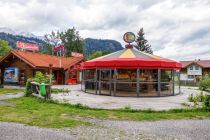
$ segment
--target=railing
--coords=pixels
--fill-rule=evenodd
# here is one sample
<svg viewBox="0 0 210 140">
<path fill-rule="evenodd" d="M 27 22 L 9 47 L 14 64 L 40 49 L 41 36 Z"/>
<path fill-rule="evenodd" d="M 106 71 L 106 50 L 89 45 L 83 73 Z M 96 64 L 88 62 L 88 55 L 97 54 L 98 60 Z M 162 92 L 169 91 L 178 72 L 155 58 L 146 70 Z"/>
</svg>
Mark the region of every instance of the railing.
<svg viewBox="0 0 210 140">
<path fill-rule="evenodd" d="M 50 99 L 51 97 L 51 85 L 47 84 L 45 84 L 46 94 L 45 96 L 41 96 L 40 89 L 40 84 L 36 82 L 31 82 L 31 89 L 35 96 L 42 97 L 44 97 L 46 99 Z"/>
</svg>

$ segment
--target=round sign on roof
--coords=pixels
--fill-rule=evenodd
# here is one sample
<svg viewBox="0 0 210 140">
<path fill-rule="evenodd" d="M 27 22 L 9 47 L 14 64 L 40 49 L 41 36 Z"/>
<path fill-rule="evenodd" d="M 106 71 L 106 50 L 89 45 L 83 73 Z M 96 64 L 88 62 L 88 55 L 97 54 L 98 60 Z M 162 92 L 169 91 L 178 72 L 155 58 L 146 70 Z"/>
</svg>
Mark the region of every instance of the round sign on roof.
<svg viewBox="0 0 210 140">
<path fill-rule="evenodd" d="M 135 34 L 131 32 L 126 32 L 123 36 L 123 40 L 128 43 L 131 43 L 135 41 Z"/>
</svg>

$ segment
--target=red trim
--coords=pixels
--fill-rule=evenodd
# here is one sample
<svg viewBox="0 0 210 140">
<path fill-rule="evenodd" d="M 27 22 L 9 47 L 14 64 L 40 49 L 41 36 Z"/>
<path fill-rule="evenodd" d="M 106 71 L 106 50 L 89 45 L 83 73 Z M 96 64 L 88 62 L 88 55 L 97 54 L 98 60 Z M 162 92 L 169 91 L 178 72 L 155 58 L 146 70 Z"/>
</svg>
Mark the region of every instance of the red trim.
<svg viewBox="0 0 210 140">
<path fill-rule="evenodd" d="M 163 59 L 145 58 L 112 58 L 108 59 L 101 59 L 93 61 L 87 61 L 82 63 L 81 65 L 81 69 L 89 69 L 106 68 L 112 68 L 110 69 L 117 68 L 133 69 L 137 68 L 148 69 L 181 69 L 181 63 L 167 59 Z"/>
</svg>

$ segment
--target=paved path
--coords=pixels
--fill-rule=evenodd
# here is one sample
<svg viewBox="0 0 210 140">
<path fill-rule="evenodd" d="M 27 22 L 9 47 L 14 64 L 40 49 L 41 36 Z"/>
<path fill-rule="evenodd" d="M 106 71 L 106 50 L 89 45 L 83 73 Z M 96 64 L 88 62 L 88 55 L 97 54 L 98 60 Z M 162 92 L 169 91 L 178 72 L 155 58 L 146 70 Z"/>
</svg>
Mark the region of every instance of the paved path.
<svg viewBox="0 0 210 140">
<path fill-rule="evenodd" d="M 13 93 L 9 94 L 10 93 L 6 94 L 0 95 L 0 106 L 15 106 L 15 103 L 8 102 L 6 101 L 2 101 L 6 99 L 17 98 L 21 97 L 25 94 L 22 93 L 12 94 Z"/>
<path fill-rule="evenodd" d="M 84 126 L 75 128 L 67 129 L 56 129 L 42 128 L 31 126 L 26 126 L 22 124 L 12 123 L 0 122 L 0 140 L 58 140 L 56 139 L 63 140 L 76 140 L 80 139 L 89 140 L 107 140 L 111 139 L 116 140 L 134 140 L 138 139 L 149 140 L 173 140 L 177 139 L 184 140 L 209 140 L 210 136 L 210 122 L 209 118 L 204 120 L 174 120 L 162 121 L 150 122 L 142 121 L 144 122 L 130 121 L 122 121 L 100 120 L 88 120 L 96 125 L 90 126 Z"/>
<path fill-rule="evenodd" d="M 67 95 L 68 94 L 52 94 L 52 99 L 57 100 L 63 102 L 67 102 L 73 104 L 82 103 L 80 104 L 86 105 L 90 107 L 97 108 L 112 109 L 123 108 L 126 106 L 130 106 L 131 108 L 138 109 L 147 109 L 162 110 L 166 110 L 176 108 L 183 108 L 185 107 L 180 104 L 188 101 L 187 98 L 188 98 L 190 94 L 196 94 L 202 92 L 200 91 L 192 88 L 184 87 L 181 88 L 183 94 L 178 95 L 174 96 L 164 97 L 139 97 L 141 98 L 133 97 L 115 97 L 109 96 L 97 95 L 85 93 L 80 90 L 80 85 L 64 85 L 60 86 L 52 86 L 55 88 L 67 88 L 71 90 L 71 93 Z"/>
<path fill-rule="evenodd" d="M 2 100 L 14 98 L 18 98 L 23 96 L 25 94 L 21 93 L 13 94 L 14 93 L 8 94 L 10 93 L 6 94 L 0 95 L 0 100 Z"/>
<path fill-rule="evenodd" d="M 31 126 L 26 126 L 22 124 L 12 123 L 0 122 L 0 140 L 71 140 L 72 138 L 73 137 L 69 134 L 64 132 L 64 131 L 42 128 Z"/>
</svg>

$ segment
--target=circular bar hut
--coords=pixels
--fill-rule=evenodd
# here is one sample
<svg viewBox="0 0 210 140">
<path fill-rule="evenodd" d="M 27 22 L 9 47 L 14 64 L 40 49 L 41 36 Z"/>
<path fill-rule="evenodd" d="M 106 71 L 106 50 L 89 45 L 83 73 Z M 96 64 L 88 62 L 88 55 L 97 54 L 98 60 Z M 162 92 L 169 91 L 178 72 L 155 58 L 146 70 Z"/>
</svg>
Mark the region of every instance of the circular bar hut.
<svg viewBox="0 0 210 140">
<path fill-rule="evenodd" d="M 82 86 L 81 84 L 82 90 L 88 93 L 108 95 L 117 96 L 168 96 L 178 94 L 180 93 L 179 76 L 179 69 L 181 68 L 181 64 L 177 62 L 157 56 L 146 53 L 136 50 L 131 47 L 128 47 L 124 49 L 92 60 L 90 60 L 82 63 Z"/>
<path fill-rule="evenodd" d="M 171 60 L 154 55 L 136 50 L 130 43 L 133 42 L 126 41 L 126 39 L 130 39 L 134 40 L 135 36 L 128 32 L 129 33 L 124 35 L 125 41 L 129 43 L 124 49 L 101 57 L 81 63 L 82 76 L 82 80 L 81 87 L 82 91 L 89 93 L 102 95 L 121 96 L 139 96 L 143 97 L 160 96 L 170 96 L 175 95 L 180 93 L 180 76 L 179 71 L 181 68 L 181 63 Z"/>
</svg>

